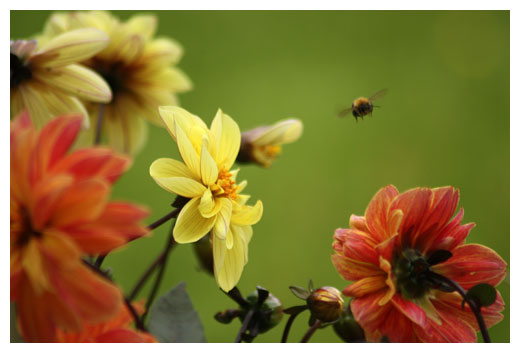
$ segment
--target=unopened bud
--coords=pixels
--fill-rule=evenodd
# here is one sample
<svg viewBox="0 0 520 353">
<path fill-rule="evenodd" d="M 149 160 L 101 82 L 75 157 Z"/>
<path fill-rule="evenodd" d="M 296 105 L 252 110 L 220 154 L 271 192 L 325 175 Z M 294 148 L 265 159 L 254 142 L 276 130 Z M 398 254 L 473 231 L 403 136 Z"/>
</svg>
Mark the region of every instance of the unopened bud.
<svg viewBox="0 0 520 353">
<path fill-rule="evenodd" d="M 281 145 L 294 142 L 301 136 L 303 128 L 301 121 L 297 119 L 287 119 L 270 126 L 262 126 L 242 133 L 241 138 L 241 147 L 237 158 L 237 162 L 242 163 L 254 163 L 264 167 L 268 168 L 281 152 Z"/>
<path fill-rule="evenodd" d="M 332 322 L 340 318 L 343 311 L 344 303 L 341 293 L 338 289 L 328 286 L 321 287 L 313 291 L 307 299 L 307 304 L 313 317 L 323 322 Z"/>
<path fill-rule="evenodd" d="M 365 338 L 364 331 L 354 318 L 352 313 L 350 309 L 350 302 L 345 308 L 339 320 L 334 323 L 333 327 L 336 334 L 346 342 L 350 343 L 354 343 L 365 342 Z"/>
<path fill-rule="evenodd" d="M 259 326 L 259 332 L 263 333 L 269 330 L 274 327 L 282 320 L 283 314 L 283 309 L 282 304 L 279 299 L 270 293 L 268 296 L 260 307 L 258 320 Z M 246 299 L 251 305 L 255 305 L 258 300 L 258 290 L 253 291 Z"/>
</svg>

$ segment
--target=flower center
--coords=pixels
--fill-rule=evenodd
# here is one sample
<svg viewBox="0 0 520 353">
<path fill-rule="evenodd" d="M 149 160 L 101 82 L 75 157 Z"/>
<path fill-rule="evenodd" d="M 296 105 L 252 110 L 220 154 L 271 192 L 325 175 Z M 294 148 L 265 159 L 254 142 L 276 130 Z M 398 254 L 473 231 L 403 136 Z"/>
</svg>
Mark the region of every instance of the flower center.
<svg viewBox="0 0 520 353">
<path fill-rule="evenodd" d="M 10 87 L 13 88 L 17 87 L 22 81 L 28 80 L 32 78 L 32 73 L 29 67 L 24 64 L 22 60 L 16 55 L 10 52 Z"/>
<path fill-rule="evenodd" d="M 263 149 L 268 158 L 273 159 L 277 157 L 281 152 L 281 146 L 266 145 L 268 146 L 264 146 Z"/>
<path fill-rule="evenodd" d="M 430 265 L 425 258 L 419 251 L 412 249 L 407 249 L 402 252 L 401 256 L 395 262 L 393 268 L 398 290 L 406 299 L 415 299 L 424 296 L 430 289 L 429 273 Z"/>
<path fill-rule="evenodd" d="M 211 187 L 213 193 L 215 197 L 226 197 L 230 198 L 234 200 L 238 197 L 237 193 L 237 189 L 236 182 L 232 178 L 232 173 L 224 169 L 219 172 L 218 177 L 216 184 Z"/>
<path fill-rule="evenodd" d="M 10 228 L 11 236 L 14 241 L 15 246 L 19 247 L 23 247 L 28 243 L 31 238 L 36 237 L 41 237 L 43 234 L 35 230 L 34 230 L 31 223 L 29 214 L 26 209 L 22 207 L 18 207 L 18 210 L 11 211 Z"/>
<path fill-rule="evenodd" d="M 118 61 L 116 62 L 104 61 L 95 57 L 92 61 L 92 68 L 102 76 L 110 87 L 113 95 L 115 98 L 117 94 L 127 90 L 127 79 L 129 75 L 129 68 L 122 62 Z"/>
</svg>

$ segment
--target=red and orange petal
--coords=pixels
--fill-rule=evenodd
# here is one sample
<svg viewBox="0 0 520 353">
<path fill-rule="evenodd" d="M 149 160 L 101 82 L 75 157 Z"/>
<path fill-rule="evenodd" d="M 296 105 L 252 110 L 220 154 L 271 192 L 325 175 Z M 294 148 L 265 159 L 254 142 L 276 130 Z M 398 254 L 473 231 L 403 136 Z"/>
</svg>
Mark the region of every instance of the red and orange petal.
<svg viewBox="0 0 520 353">
<path fill-rule="evenodd" d="M 113 284 L 95 274 L 79 263 L 73 268 L 64 269 L 47 264 L 48 275 L 53 289 L 37 292 L 30 281 L 24 273 L 20 273 L 20 278 L 16 281 L 17 285 L 15 301 L 17 305 L 18 325 L 21 334 L 25 342 L 56 342 L 56 329 L 60 327 L 66 327 L 71 330 L 79 330 L 84 322 L 96 323 L 108 319 L 118 311 L 122 300 L 122 296 L 118 288 Z"/>
<path fill-rule="evenodd" d="M 57 342 L 80 343 L 153 343 L 158 341 L 153 336 L 145 332 L 138 331 L 132 328 L 133 318 L 126 305 L 122 305 L 117 315 L 116 315 L 109 320 L 95 325 L 84 324 L 79 332 L 74 332 L 66 331 L 59 329 L 57 331 Z M 134 307 L 139 314 L 143 312 L 142 307 L 139 303 L 133 303 Z"/>
</svg>

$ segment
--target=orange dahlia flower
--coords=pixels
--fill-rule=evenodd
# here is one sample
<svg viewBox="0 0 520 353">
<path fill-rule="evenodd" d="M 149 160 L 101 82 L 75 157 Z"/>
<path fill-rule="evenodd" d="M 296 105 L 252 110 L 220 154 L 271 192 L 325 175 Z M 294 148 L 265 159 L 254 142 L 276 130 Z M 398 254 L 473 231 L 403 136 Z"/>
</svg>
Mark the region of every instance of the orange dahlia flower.
<svg viewBox="0 0 520 353">
<path fill-rule="evenodd" d="M 79 131 L 83 119 L 79 116 L 63 116 L 51 121 L 39 132 L 34 129 L 27 113 L 12 122 L 10 140 L 10 256 L 11 298 L 16 303 L 19 327 L 25 341 L 55 341 L 56 328 L 75 331 L 80 330 L 85 322 L 92 324 L 107 320 L 119 311 L 122 301 L 120 290 L 115 285 L 96 274 L 82 263 L 82 256 L 102 254 L 148 232 L 138 222 L 147 215 L 147 211 L 134 205 L 122 202 L 108 202 L 111 184 L 128 168 L 130 160 L 105 148 L 89 148 L 67 153 Z"/>
<path fill-rule="evenodd" d="M 496 287 L 506 275 L 506 264 L 499 255 L 489 248 L 475 244 L 465 244 L 466 237 L 475 224 L 461 224 L 463 208 L 453 217 L 459 201 L 459 192 L 452 187 L 412 189 L 400 194 L 394 186 L 387 186 L 379 191 L 370 202 L 363 216 L 352 215 L 350 219 L 350 229 L 337 229 L 334 236 L 332 262 L 344 279 L 354 282 L 342 291 L 347 296 L 352 296 L 351 309 L 355 318 L 363 328 L 368 341 L 379 341 L 384 335 L 392 342 L 475 342 L 478 324 L 468 306 L 461 307 L 462 297 L 456 292 L 449 292 L 427 279 L 426 271 L 431 271 L 455 281 L 466 290 L 479 283 L 487 283 Z M 487 328 L 501 321 L 504 303 L 498 292 L 497 299 L 491 306 L 483 307 L 481 312 Z M 431 256 L 439 250 L 447 250 L 453 255 L 447 260 L 439 263 L 439 256 Z"/>
<path fill-rule="evenodd" d="M 134 330 L 131 326 L 133 322 L 133 318 L 127 306 L 122 306 L 118 314 L 108 321 L 94 325 L 84 324 L 81 332 L 68 332 L 58 329 L 57 336 L 57 341 L 65 343 L 154 343 L 158 341 L 148 333 Z M 143 314 L 143 307 L 139 304 L 134 302 L 133 306 L 139 314 Z"/>
</svg>

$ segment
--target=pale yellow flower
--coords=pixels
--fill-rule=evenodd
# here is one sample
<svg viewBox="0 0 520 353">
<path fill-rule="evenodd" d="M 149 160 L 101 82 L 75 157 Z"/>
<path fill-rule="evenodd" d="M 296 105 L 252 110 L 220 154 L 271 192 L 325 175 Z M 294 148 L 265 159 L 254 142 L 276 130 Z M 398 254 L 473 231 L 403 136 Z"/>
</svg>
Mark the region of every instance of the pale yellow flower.
<svg viewBox="0 0 520 353">
<path fill-rule="evenodd" d="M 236 176 L 239 170 L 230 170 L 239 151 L 241 137 L 239 128 L 233 119 L 219 110 L 214 118 L 210 128 L 198 117 L 179 107 L 160 107 L 159 112 L 169 132 L 176 141 L 184 163 L 173 159 L 161 158 L 153 162 L 150 168 L 150 175 L 165 190 L 190 199 L 180 212 L 173 231 L 173 236 L 178 243 L 189 243 L 196 242 L 209 232 L 211 234 L 214 262 L 214 275 L 220 287 L 227 292 L 238 283 L 244 266 L 248 260 L 248 244 L 252 235 L 252 225 L 257 223 L 262 216 L 263 206 L 261 201 L 257 201 L 254 207 L 246 205 L 249 195 L 240 194 L 246 185 L 246 180 L 236 185 Z"/>
<path fill-rule="evenodd" d="M 267 168 L 271 166 L 272 162 L 281 152 L 281 145 L 291 143 L 299 139 L 303 130 L 303 125 L 301 121 L 297 119 L 287 119 L 278 122 L 270 126 L 263 126 L 247 131 L 242 134 L 242 143 L 238 160 L 244 163 L 255 163 Z"/>
<path fill-rule="evenodd" d="M 19 115 L 23 110 L 27 109 L 33 122 L 37 127 L 41 127 L 46 121 L 56 116 L 68 113 L 79 113 L 84 116 L 85 126 L 89 123 L 88 115 L 83 105 L 78 98 L 88 101 L 99 102 L 108 102 L 111 98 L 110 88 L 102 78 L 91 70 L 77 63 L 90 58 L 108 45 L 108 37 L 101 31 L 94 29 L 80 29 L 59 35 L 38 48 L 36 41 L 12 41 L 10 47 L 11 73 L 10 84 L 11 117 Z"/>
<path fill-rule="evenodd" d="M 157 26 L 157 18 L 152 15 L 136 15 L 124 22 L 104 11 L 89 11 L 54 14 L 47 23 L 41 40 L 47 40 L 58 34 L 77 28 L 93 27 L 104 31 L 110 37 L 110 44 L 102 51 L 84 63 L 102 75 L 111 87 L 113 94 L 113 100 L 104 106 L 102 128 L 104 142 L 122 152 L 135 154 L 144 146 L 148 133 L 147 121 L 161 125 L 161 121 L 157 111 L 157 106 L 170 105 L 179 105 L 176 94 L 191 90 L 192 84 L 188 77 L 176 66 L 183 54 L 183 49 L 177 42 L 165 37 L 154 38 Z M 90 135 L 85 137 L 88 143 L 93 143 L 100 105 L 89 105 L 88 110 L 92 120 Z"/>
</svg>

